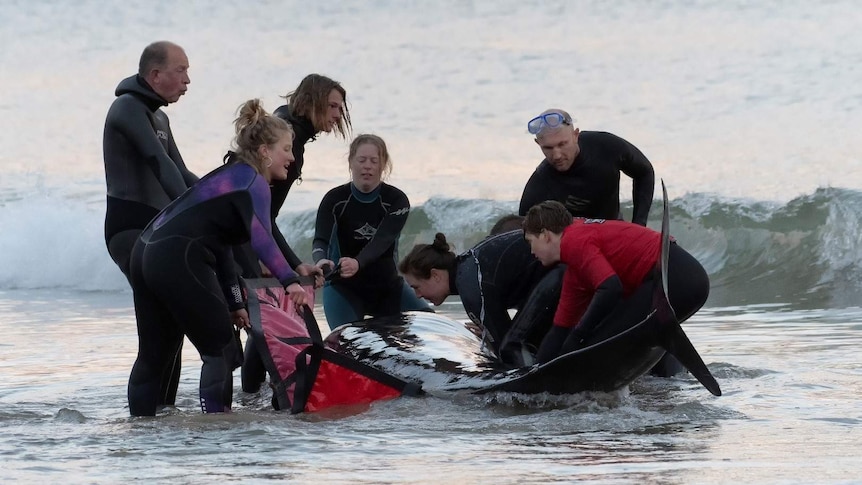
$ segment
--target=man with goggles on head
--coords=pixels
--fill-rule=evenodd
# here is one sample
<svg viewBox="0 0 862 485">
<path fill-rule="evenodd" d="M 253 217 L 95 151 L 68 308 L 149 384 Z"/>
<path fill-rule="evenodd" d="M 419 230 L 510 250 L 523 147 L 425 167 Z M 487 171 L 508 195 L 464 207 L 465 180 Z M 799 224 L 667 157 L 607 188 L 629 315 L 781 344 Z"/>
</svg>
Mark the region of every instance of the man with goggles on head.
<svg viewBox="0 0 862 485">
<path fill-rule="evenodd" d="M 560 109 L 549 109 L 529 121 L 528 130 L 535 138 L 545 157 L 528 180 L 520 201 L 519 214 L 524 217 L 533 205 L 549 200 L 561 202 L 573 217 L 612 220 L 622 219 L 619 197 L 620 173 L 624 173 L 632 179 L 633 214 L 632 222 L 646 227 L 654 192 L 654 169 L 642 152 L 626 140 L 607 132 L 591 131 L 580 132 L 567 112 Z M 669 376 L 683 370 L 681 364 L 668 353 L 651 371 L 652 375 Z M 514 328 L 509 332 L 516 333 L 522 330 Z"/>
<path fill-rule="evenodd" d="M 635 146 L 625 140 L 610 133 L 593 131 L 580 132 L 567 112 L 560 109 L 548 109 L 528 122 L 528 130 L 535 138 L 545 157 L 527 182 L 519 205 L 519 214 L 523 216 L 533 205 L 546 200 L 555 200 L 561 202 L 573 216 L 614 220 L 621 219 L 619 195 L 620 171 L 632 178 L 634 207 L 632 222 L 645 226 L 653 198 L 654 188 L 654 172 L 651 163 Z"/>
</svg>

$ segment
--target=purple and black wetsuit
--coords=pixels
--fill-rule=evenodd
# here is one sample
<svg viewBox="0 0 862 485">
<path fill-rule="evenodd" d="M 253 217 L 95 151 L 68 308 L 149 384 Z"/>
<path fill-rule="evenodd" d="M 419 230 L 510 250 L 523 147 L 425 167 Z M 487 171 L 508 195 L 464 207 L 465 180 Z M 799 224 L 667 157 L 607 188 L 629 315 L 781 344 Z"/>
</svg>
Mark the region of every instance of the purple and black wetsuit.
<svg viewBox="0 0 862 485">
<path fill-rule="evenodd" d="M 298 276 L 290 267 L 272 236 L 270 212 L 270 189 L 266 180 L 247 164 L 233 162 L 214 170 L 162 211 L 144 230 L 133 250 L 130 267 L 139 337 L 139 352 L 130 377 L 128 395 L 131 415 L 155 415 L 162 372 L 170 364 L 185 335 L 195 345 L 203 361 L 200 386 L 200 398 L 204 412 L 220 412 L 230 409 L 232 397 L 232 372 L 240 363 L 240 349 L 232 328 L 230 312 L 244 307 L 231 247 L 249 242 L 259 258 L 285 286 L 298 281 Z"/>
</svg>

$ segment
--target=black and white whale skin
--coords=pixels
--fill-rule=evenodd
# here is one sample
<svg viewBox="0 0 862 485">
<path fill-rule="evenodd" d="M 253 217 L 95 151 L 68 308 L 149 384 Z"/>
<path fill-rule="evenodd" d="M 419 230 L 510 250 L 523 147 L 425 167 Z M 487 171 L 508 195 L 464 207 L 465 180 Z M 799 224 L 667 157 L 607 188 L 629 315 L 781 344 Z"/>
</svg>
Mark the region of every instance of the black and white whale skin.
<svg viewBox="0 0 862 485">
<path fill-rule="evenodd" d="M 654 312 L 638 324 L 615 336 L 594 345 L 563 355 L 545 364 L 518 368 L 512 368 L 502 363 L 464 323 L 437 314 L 425 312 L 408 312 L 398 316 L 375 318 L 344 325 L 334 330 L 326 339 L 325 344 L 334 350 L 391 375 L 420 385 L 425 392 L 434 395 L 450 393 L 481 393 L 501 391 L 529 394 L 540 393 L 569 394 L 587 391 L 611 391 L 622 388 L 649 371 L 667 351 L 662 342 L 673 342 L 667 346 L 684 350 L 673 353 L 685 364 L 696 358 L 702 370 L 706 368 L 676 322 L 660 322 L 659 312 Z M 720 395 L 716 382 L 714 394 Z"/>
</svg>

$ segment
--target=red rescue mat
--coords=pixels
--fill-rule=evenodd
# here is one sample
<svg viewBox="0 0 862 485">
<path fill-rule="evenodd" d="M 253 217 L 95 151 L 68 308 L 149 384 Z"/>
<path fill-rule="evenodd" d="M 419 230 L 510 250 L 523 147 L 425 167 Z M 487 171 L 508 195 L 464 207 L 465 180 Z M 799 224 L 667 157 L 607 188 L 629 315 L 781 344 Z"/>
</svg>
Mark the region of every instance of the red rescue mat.
<svg viewBox="0 0 862 485">
<path fill-rule="evenodd" d="M 292 413 L 320 411 L 335 405 L 360 404 L 407 395 L 418 395 L 421 391 L 419 385 L 402 380 L 325 347 L 317 323 L 309 306 L 305 305 L 298 311 L 277 281 L 272 279 L 246 280 L 251 331 L 256 348 L 270 377 L 274 395 L 274 406 Z M 314 290 L 305 286 L 311 305 L 314 300 Z"/>
</svg>

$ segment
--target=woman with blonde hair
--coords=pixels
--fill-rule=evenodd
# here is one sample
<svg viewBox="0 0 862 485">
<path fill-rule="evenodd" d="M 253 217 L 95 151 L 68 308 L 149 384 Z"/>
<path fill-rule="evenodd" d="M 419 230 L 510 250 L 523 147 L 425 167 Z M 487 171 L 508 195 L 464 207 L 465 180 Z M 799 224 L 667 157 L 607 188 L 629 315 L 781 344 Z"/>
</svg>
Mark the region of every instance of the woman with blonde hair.
<svg viewBox="0 0 862 485">
<path fill-rule="evenodd" d="M 203 362 L 200 380 L 200 404 L 205 413 L 230 411 L 232 397 L 232 372 L 240 363 L 241 351 L 232 327 L 248 328 L 249 321 L 234 264 L 232 247 L 249 242 L 258 257 L 284 286 L 291 300 L 297 305 L 306 303 L 306 294 L 273 238 L 270 215 L 270 181 L 285 179 L 293 160 L 292 149 L 293 131 L 287 123 L 265 111 L 256 98 L 243 104 L 235 121 L 235 151 L 229 153 L 225 164 L 211 172 L 158 214 L 143 232 L 134 247 L 131 260 L 131 277 L 139 338 L 139 351 L 129 380 L 128 393 L 130 413 L 136 416 L 155 415 L 162 378 L 186 335 L 199 352 Z"/>
</svg>

